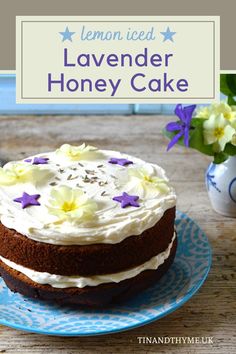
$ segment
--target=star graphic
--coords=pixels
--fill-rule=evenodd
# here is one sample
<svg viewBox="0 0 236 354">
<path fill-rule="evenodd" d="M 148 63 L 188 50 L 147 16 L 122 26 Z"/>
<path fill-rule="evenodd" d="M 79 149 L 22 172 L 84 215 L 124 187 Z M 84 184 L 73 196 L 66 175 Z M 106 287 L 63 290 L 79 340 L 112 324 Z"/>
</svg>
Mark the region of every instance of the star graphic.
<svg viewBox="0 0 236 354">
<path fill-rule="evenodd" d="M 70 32 L 68 26 L 67 26 L 64 32 L 59 32 L 60 36 L 61 34 L 63 38 L 62 37 L 62 42 L 67 41 L 65 40 L 70 40 L 72 43 L 72 36 L 77 32 Z"/>
<path fill-rule="evenodd" d="M 19 203 L 21 203 L 22 209 L 24 209 L 29 206 L 34 205 L 40 205 L 40 203 L 36 200 L 41 197 L 40 196 L 39 194 L 31 195 L 25 192 L 23 192 L 22 197 L 15 198 L 13 201 Z"/>
<path fill-rule="evenodd" d="M 164 36 L 163 41 L 164 42 L 168 40 L 172 41 L 173 42 L 174 42 L 173 37 L 176 33 L 177 32 L 172 32 L 168 26 L 165 32 L 159 32 Z"/>
<path fill-rule="evenodd" d="M 32 159 L 26 159 L 25 162 L 31 163 L 31 161 L 33 165 L 45 164 L 49 164 L 48 163 L 49 158 L 39 157 L 34 157 L 33 161 Z"/>
<path fill-rule="evenodd" d="M 110 158 L 110 160 L 108 162 L 112 164 L 117 164 L 123 166 L 131 164 L 133 164 L 133 162 L 127 159 L 121 158 Z"/>
<path fill-rule="evenodd" d="M 136 201 L 140 198 L 137 196 L 130 195 L 125 192 L 122 192 L 124 193 L 120 196 L 117 196 L 113 197 L 113 200 L 118 202 L 121 203 L 121 207 L 124 208 L 128 206 L 138 207 L 140 206 L 138 202 Z"/>
</svg>

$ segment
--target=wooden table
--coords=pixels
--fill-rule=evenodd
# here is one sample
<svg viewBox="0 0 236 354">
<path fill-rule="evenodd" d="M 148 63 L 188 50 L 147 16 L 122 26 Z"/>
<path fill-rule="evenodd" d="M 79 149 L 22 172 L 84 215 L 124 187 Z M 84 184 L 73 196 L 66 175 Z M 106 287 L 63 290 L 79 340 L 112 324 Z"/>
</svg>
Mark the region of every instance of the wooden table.
<svg viewBox="0 0 236 354">
<path fill-rule="evenodd" d="M 217 215 L 211 208 L 204 184 L 204 173 L 209 162 L 208 158 L 197 153 L 180 147 L 173 148 L 170 152 L 166 152 L 166 140 L 161 134 L 161 129 L 173 118 L 165 116 L 62 116 L 44 117 L 34 116 L 25 118 L 17 117 L 0 117 L 0 156 L 6 160 L 19 159 L 33 153 L 44 152 L 55 148 L 66 141 L 75 145 L 84 141 L 100 148 L 118 150 L 138 156 L 148 161 L 158 163 L 166 169 L 171 180 L 176 188 L 178 197 L 178 208 L 194 219 L 203 229 L 209 237 L 213 250 L 213 264 L 208 278 L 198 293 L 182 307 L 170 315 L 149 325 L 118 334 L 86 338 L 71 338 L 49 337 L 23 332 L 0 326 L 0 353 L 65 353 L 179 353 L 236 353 L 236 277 L 235 273 L 236 263 L 236 220 Z M 205 336 L 213 337 L 214 345 L 200 344 L 180 344 L 172 345 L 138 344 L 138 336 L 159 337 L 165 336 L 180 337 L 192 336 L 199 337 Z"/>
</svg>

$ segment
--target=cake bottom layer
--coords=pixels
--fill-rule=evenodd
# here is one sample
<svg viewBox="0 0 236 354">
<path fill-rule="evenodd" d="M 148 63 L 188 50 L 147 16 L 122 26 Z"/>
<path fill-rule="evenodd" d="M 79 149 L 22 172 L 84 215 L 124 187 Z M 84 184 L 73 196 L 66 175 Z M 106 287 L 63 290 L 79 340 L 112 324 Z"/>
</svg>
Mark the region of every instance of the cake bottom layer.
<svg viewBox="0 0 236 354">
<path fill-rule="evenodd" d="M 176 253 L 177 243 L 177 238 L 175 238 L 170 254 L 163 264 L 155 270 L 146 270 L 134 277 L 117 283 L 107 283 L 96 286 L 87 286 L 83 288 L 55 288 L 49 285 L 44 285 L 34 282 L 23 274 L 9 267 L 0 260 L 0 274 L 8 287 L 14 292 L 18 292 L 26 296 L 42 300 L 51 301 L 61 304 L 70 305 L 100 306 L 104 306 L 113 303 L 117 303 L 127 299 L 152 285 L 162 277 L 166 273 L 173 261 Z"/>
</svg>

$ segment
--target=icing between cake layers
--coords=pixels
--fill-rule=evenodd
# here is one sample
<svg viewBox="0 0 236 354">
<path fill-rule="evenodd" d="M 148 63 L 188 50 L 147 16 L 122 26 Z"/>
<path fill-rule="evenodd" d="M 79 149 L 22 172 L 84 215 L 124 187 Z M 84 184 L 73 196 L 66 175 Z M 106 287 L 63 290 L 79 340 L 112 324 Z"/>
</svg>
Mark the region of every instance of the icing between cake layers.
<svg viewBox="0 0 236 354">
<path fill-rule="evenodd" d="M 118 283 L 124 280 L 132 278 L 136 276 L 142 272 L 146 270 L 155 270 L 169 257 L 172 246 L 176 236 L 175 233 L 167 249 L 161 253 L 153 257 L 149 260 L 142 264 L 138 266 L 125 271 L 120 272 L 112 274 L 96 275 L 88 277 L 74 276 L 65 276 L 52 274 L 45 272 L 40 272 L 24 267 L 4 258 L 5 257 L 0 256 L 0 260 L 4 263 L 11 268 L 24 274 L 30 279 L 35 282 L 39 284 L 46 284 L 50 285 L 55 288 L 65 288 L 74 287 L 83 288 L 86 286 L 96 286 L 100 284 L 108 283 L 113 282 Z"/>
<path fill-rule="evenodd" d="M 27 160 L 15 163 L 19 171 L 20 177 L 16 180 L 9 173 L 6 178 L 2 169 L 3 178 L 0 174 L 0 222 L 8 228 L 13 229 L 33 240 L 46 243 L 61 245 L 82 245 L 98 243 L 106 243 L 113 244 L 118 243 L 130 236 L 138 235 L 155 225 L 162 217 L 166 210 L 175 206 L 176 202 L 176 196 L 174 190 L 170 185 L 163 169 L 155 164 L 147 163 L 140 159 L 113 151 L 91 149 L 80 155 L 78 155 L 65 146 L 56 151 L 34 156 Z M 62 215 L 66 215 L 68 205 L 64 203 L 62 209 L 56 209 L 55 202 L 59 203 L 63 193 L 68 193 L 63 190 L 61 195 L 52 190 L 65 186 L 70 189 L 72 194 L 76 190 L 83 194 L 78 200 L 85 201 L 85 207 L 77 210 L 75 216 L 64 220 Z M 122 208 L 120 203 L 112 199 L 125 193 L 138 196 L 139 207 L 129 206 Z M 23 209 L 21 204 L 16 201 L 24 192 L 33 195 L 39 195 L 38 199 L 39 205 L 31 205 Z M 127 159 L 130 163 L 123 166 L 115 163 L 108 163 L 112 159 Z M 9 163 L 3 168 L 14 170 L 13 163 Z M 32 164 L 35 158 L 41 160 L 41 164 Z M 56 198 L 52 203 L 52 194 Z M 77 208 L 71 203 L 70 208 Z M 29 178 L 31 172 L 33 177 Z"/>
</svg>

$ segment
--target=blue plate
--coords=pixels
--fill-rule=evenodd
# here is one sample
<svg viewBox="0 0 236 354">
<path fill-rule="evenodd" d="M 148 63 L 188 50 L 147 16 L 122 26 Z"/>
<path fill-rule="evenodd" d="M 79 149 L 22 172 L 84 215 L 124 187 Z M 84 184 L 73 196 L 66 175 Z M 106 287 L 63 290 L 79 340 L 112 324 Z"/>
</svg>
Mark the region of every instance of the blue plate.
<svg viewBox="0 0 236 354">
<path fill-rule="evenodd" d="M 18 329 L 47 335 L 70 336 L 83 336 L 107 334 L 131 329 L 149 323 L 162 317 L 172 312 L 178 308 L 191 298 L 201 286 L 206 278 L 210 268 L 211 262 L 211 250 L 206 236 L 196 223 L 184 214 L 177 211 L 176 225 L 178 236 L 178 243 L 177 254 L 174 262 L 170 269 L 156 285 L 141 293 L 134 298 L 125 302 L 121 305 L 102 310 L 86 309 L 73 309 L 50 304 L 36 300 L 29 299 L 17 294 L 12 293 L 5 285 L 0 279 L 0 324 Z"/>
</svg>

